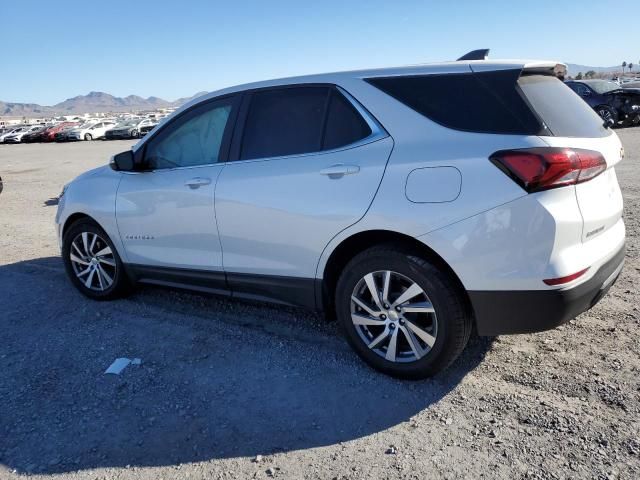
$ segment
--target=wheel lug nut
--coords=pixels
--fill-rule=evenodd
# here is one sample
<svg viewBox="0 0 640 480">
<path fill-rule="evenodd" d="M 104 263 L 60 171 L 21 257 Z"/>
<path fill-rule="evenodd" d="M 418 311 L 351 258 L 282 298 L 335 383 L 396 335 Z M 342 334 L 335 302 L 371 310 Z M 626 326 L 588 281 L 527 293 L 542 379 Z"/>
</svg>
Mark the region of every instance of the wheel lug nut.
<svg viewBox="0 0 640 480">
<path fill-rule="evenodd" d="M 397 312 L 400 312 L 402 310 L 400 306 L 396 306 L 396 308 L 395 308 Z"/>
<path fill-rule="evenodd" d="M 389 326 L 390 329 L 394 329 L 395 328 L 395 324 L 393 323 L 392 322 Z"/>
<path fill-rule="evenodd" d="M 382 315 L 379 317 L 383 320 L 386 320 L 387 316 L 386 318 L 386 315 L 382 314 L 384 315 Z"/>
<path fill-rule="evenodd" d="M 389 305 L 385 303 L 384 306 L 384 308 L 388 310 L 389 309 Z"/>
</svg>

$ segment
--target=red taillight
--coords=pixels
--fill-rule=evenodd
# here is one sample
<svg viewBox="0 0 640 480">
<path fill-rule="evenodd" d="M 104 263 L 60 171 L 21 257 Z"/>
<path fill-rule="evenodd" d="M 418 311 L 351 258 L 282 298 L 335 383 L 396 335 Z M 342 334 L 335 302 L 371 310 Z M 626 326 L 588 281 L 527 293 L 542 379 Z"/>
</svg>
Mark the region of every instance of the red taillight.
<svg viewBox="0 0 640 480">
<path fill-rule="evenodd" d="M 540 147 L 528 149 L 499 151 L 490 156 L 490 160 L 529 193 L 580 183 L 592 179 L 606 170 L 606 162 L 604 158 L 599 152 L 588 150 L 551 147 Z"/>
<path fill-rule="evenodd" d="M 588 271 L 590 269 L 585 267 L 585 269 L 570 275 L 564 277 L 549 279 L 544 279 L 543 282 L 548 285 L 553 286 L 568 283 L 578 278 Z"/>
</svg>

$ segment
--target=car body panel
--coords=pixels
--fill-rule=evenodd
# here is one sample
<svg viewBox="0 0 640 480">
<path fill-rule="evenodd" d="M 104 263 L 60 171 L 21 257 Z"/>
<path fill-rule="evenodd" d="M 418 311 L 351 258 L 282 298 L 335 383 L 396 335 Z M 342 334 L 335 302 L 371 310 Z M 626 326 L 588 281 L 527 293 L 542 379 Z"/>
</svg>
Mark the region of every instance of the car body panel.
<svg viewBox="0 0 640 480">
<path fill-rule="evenodd" d="M 222 270 L 222 253 L 217 228 L 213 201 L 215 184 L 223 164 L 181 168 L 123 174 L 116 201 L 116 210 L 119 233 L 125 249 L 128 262 L 136 264 L 180 268 Z M 211 183 L 195 188 L 188 188 L 185 183 L 194 177 L 205 178 Z"/>
<path fill-rule="evenodd" d="M 224 256 L 224 268 L 230 272 L 309 278 L 314 277 L 318 260 L 322 251 L 333 236 L 358 221 L 366 212 L 378 188 L 393 145 L 391 138 L 387 137 L 358 147 L 307 155 L 229 162 L 221 173 L 216 190 L 215 205 Z M 321 172 L 334 165 L 351 165 L 359 171 L 335 178 Z"/>
</svg>

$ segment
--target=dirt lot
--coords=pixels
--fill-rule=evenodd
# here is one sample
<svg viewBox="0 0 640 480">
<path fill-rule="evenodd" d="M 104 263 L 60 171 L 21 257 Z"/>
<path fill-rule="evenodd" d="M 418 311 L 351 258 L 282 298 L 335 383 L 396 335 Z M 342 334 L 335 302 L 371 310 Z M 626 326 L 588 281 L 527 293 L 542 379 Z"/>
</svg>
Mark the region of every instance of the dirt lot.
<svg viewBox="0 0 640 480">
<path fill-rule="evenodd" d="M 130 141 L 40 145 L 0 145 L 0 175 L 6 183 L 0 201 L 0 477 L 115 478 L 126 479 L 149 478 L 460 478 L 514 479 L 525 478 L 640 478 L 640 304 L 637 286 L 640 282 L 640 128 L 619 131 L 628 155 L 617 171 L 625 195 L 628 242 L 627 264 L 620 279 L 600 305 L 565 326 L 546 333 L 473 340 L 458 364 L 440 376 L 425 382 L 402 382 L 377 374 L 359 361 L 337 334 L 336 327 L 304 311 L 231 301 L 146 287 L 126 300 L 98 304 L 84 298 L 67 282 L 58 253 L 53 224 L 55 199 L 64 183 L 85 170 L 104 163 L 109 155 L 128 148 Z M 141 357 L 141 366 L 130 366 L 119 376 L 102 374 L 116 357 Z"/>
</svg>

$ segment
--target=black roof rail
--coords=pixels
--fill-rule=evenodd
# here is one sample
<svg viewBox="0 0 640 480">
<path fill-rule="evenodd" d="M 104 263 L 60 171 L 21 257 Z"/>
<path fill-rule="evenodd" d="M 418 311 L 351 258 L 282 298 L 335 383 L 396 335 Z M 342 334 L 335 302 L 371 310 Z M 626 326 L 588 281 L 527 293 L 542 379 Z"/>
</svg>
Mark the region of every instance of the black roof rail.
<svg viewBox="0 0 640 480">
<path fill-rule="evenodd" d="M 470 52 L 457 59 L 457 61 L 480 60 L 487 60 L 490 49 L 478 49 Z"/>
</svg>

